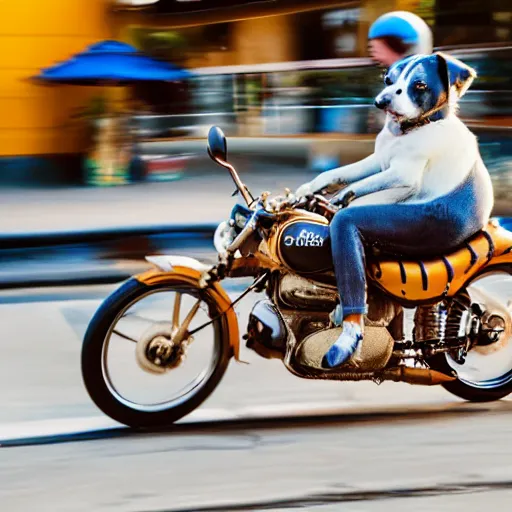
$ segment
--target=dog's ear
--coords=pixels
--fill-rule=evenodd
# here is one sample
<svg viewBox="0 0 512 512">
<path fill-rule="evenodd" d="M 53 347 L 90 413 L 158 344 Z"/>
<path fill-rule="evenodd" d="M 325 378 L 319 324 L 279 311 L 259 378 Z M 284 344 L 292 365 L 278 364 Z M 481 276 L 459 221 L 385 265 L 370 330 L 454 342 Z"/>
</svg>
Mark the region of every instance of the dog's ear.
<svg viewBox="0 0 512 512">
<path fill-rule="evenodd" d="M 471 85 L 477 74 L 475 70 L 458 59 L 441 52 L 437 52 L 438 64 L 440 68 L 440 74 L 442 78 L 448 76 L 448 87 L 453 87 L 459 98 L 463 96 Z M 441 74 L 441 68 L 446 69 Z"/>
<path fill-rule="evenodd" d="M 450 75 L 449 71 L 448 64 L 442 53 L 436 53 L 436 57 L 438 72 L 440 78 L 444 89 L 447 95 L 449 93 L 450 83 Z"/>
</svg>

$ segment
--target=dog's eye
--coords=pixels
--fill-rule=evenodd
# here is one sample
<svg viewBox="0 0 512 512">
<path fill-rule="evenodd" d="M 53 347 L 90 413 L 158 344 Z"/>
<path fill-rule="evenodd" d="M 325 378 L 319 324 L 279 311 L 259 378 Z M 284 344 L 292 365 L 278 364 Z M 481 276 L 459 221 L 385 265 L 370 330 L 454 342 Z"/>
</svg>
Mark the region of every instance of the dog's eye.
<svg viewBox="0 0 512 512">
<path fill-rule="evenodd" d="M 415 89 L 418 90 L 425 90 L 427 88 L 427 84 L 424 82 L 416 82 L 414 85 Z"/>
<path fill-rule="evenodd" d="M 393 84 L 393 83 L 390 77 L 389 76 L 385 76 L 384 78 L 384 82 L 386 86 L 389 86 Z"/>
</svg>

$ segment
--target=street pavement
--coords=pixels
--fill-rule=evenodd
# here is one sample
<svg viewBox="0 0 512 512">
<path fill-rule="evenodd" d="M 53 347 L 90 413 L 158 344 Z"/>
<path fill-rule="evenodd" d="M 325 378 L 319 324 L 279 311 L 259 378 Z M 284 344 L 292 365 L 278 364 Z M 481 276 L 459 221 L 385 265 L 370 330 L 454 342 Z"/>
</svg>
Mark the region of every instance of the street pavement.
<svg viewBox="0 0 512 512">
<path fill-rule="evenodd" d="M 512 497 L 512 461 L 510 407 L 500 406 L 472 407 L 445 414 L 424 414 L 419 416 L 378 418 L 367 415 L 351 420 L 340 417 L 335 420 L 304 424 L 291 421 L 286 424 L 243 425 L 238 428 L 209 427 L 205 429 L 32 447 L 5 448 L 0 455 L 0 500 L 3 510 L 14 512 L 32 510 L 55 512 L 93 511 L 102 512 L 119 511 L 142 512 L 185 511 L 210 512 L 282 510 L 357 511 L 431 510 L 476 512 L 506 508 Z"/>
<path fill-rule="evenodd" d="M 331 418 L 302 420 L 291 417 L 281 422 L 247 420 L 242 423 L 185 425 L 165 432 L 102 437 L 93 441 L 0 448 L 0 509 L 11 512 L 33 510 L 53 512 L 89 511 L 102 512 L 224 511 L 267 510 L 370 511 L 413 510 L 480 511 L 485 507 L 500 508 L 512 498 L 511 402 L 506 400 L 493 404 L 467 404 L 439 388 L 414 387 L 404 384 L 343 383 L 301 380 L 288 373 L 279 361 L 265 361 L 243 347 L 242 358 L 251 364 L 230 364 L 224 380 L 199 410 L 254 411 L 264 418 L 265 412 L 314 404 L 329 404 Z M 79 365 L 80 345 L 87 324 L 101 300 L 114 288 L 101 286 L 58 290 L 17 290 L 1 293 L 0 315 L 2 354 L 0 361 L 0 388 L 2 392 L 0 430 L 67 420 L 101 417 L 82 385 Z M 240 325 L 243 330 L 253 296 L 239 306 Z M 240 292 L 230 286 L 233 299 Z"/>
<path fill-rule="evenodd" d="M 199 412 L 224 411 L 253 417 L 318 404 L 331 411 L 332 418 L 301 420 L 288 417 L 282 422 L 248 419 L 238 424 L 182 424 L 179 428 L 160 433 L 108 436 L 93 441 L 0 448 L 0 510 L 10 512 L 35 510 L 53 512 L 68 511 L 122 512 L 287 510 L 350 511 L 432 510 L 473 512 L 507 506 L 512 497 L 511 400 L 490 404 L 468 404 L 439 389 L 392 383 L 344 383 L 302 380 L 288 373 L 280 361 L 265 361 L 243 347 L 241 357 L 250 364 L 231 363 L 225 376 L 211 397 L 202 405 Z M 112 286 L 61 288 L 3 291 L 0 295 L 1 356 L 0 361 L 0 433 L 67 421 L 77 423 L 104 418 L 84 390 L 80 372 L 80 344 L 89 320 Z M 203 174 L 170 183 L 148 184 L 108 189 L 0 190 L 0 231 L 5 233 L 171 223 L 217 222 L 227 217 L 234 200 L 229 196 L 234 188 L 228 174 Z M 267 190 L 281 193 L 286 185 L 292 189 L 310 177 L 301 172 L 268 170 L 245 180 L 255 193 Z M 238 308 L 242 333 L 255 295 L 251 295 Z M 240 290 L 230 287 L 230 293 L 235 298 Z"/>
<path fill-rule="evenodd" d="M 0 234 L 8 234 L 28 232 L 53 232 L 134 226 L 215 223 L 226 219 L 235 201 L 232 196 L 235 186 L 228 172 L 211 163 L 211 168 L 206 167 L 200 172 L 191 173 L 176 181 L 157 183 L 146 183 L 104 188 L 81 187 L 37 189 L 13 188 L 0 188 Z M 287 186 L 293 190 L 314 176 L 302 168 L 298 169 L 291 165 L 269 165 L 258 170 L 245 173 L 240 169 L 241 178 L 256 196 L 267 189 L 275 195 L 282 194 Z"/>
</svg>

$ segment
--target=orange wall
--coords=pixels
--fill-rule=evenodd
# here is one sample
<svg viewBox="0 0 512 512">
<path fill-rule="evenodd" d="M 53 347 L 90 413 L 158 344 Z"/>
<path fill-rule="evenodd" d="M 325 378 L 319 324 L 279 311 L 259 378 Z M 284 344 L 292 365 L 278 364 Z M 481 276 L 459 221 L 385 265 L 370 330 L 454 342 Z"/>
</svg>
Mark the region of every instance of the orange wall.
<svg viewBox="0 0 512 512">
<path fill-rule="evenodd" d="M 38 73 L 40 69 L 66 59 L 98 40 L 112 38 L 130 41 L 130 26 L 150 26 L 159 20 L 148 20 L 136 13 L 124 16 L 109 15 L 108 10 L 111 0 L 0 0 L 0 156 L 72 153 L 85 149 L 84 123 L 71 118 L 73 113 L 87 105 L 88 99 L 101 93 L 96 87 L 44 86 L 32 83 L 28 79 Z M 252 64 L 296 60 L 296 35 L 290 17 L 284 14 L 234 21 L 233 47 L 231 51 L 207 54 L 188 63 L 193 67 L 235 64 Z M 361 0 L 363 24 L 360 32 L 361 46 L 365 46 L 367 25 L 383 12 L 418 0 Z M 343 3 L 334 1 L 324 3 Z"/>
<path fill-rule="evenodd" d="M 98 40 L 115 37 L 129 41 L 129 24 L 145 19 L 138 16 L 116 17 L 108 14 L 109 0 L 10 0 L 0 2 L 0 132 L 0 156 L 74 153 L 85 149 L 84 123 L 72 118 L 73 113 L 86 106 L 89 98 L 100 93 L 97 87 L 49 86 L 32 83 L 29 78 L 37 74 L 43 68 L 66 59 Z M 235 23 L 233 51 L 202 56 L 201 65 L 244 64 L 295 60 L 293 34 L 289 16 L 272 16 L 271 17 L 242 20 Z M 113 26 L 116 18 L 118 27 Z"/>
<path fill-rule="evenodd" d="M 50 66 L 58 61 L 65 60 L 73 54 L 82 50 L 88 45 L 102 39 L 110 38 L 112 29 L 107 22 L 106 0 L 16 0 L 0 2 L 0 156 L 63 153 L 75 152 L 83 149 L 84 142 L 80 128 L 83 124 L 69 119 L 72 113 L 86 104 L 88 98 L 100 92 L 94 88 L 67 86 L 42 86 L 31 83 L 28 78 L 38 73 L 41 68 Z"/>
<path fill-rule="evenodd" d="M 284 15 L 286 16 L 272 16 L 261 18 L 257 18 L 239 21 L 234 24 L 234 44 L 236 60 L 235 64 L 258 64 L 270 62 L 280 62 L 296 60 L 296 49 L 295 32 L 292 25 L 293 17 Z"/>
<path fill-rule="evenodd" d="M 296 60 L 296 34 L 292 26 L 293 20 L 290 16 L 283 15 L 235 21 L 231 22 L 232 38 L 231 42 L 232 48 L 228 51 L 206 52 L 200 55 L 194 55 L 187 60 L 187 67 L 192 68 L 198 67 L 221 66 L 244 64 L 259 64 L 271 62 L 280 62 Z"/>
</svg>

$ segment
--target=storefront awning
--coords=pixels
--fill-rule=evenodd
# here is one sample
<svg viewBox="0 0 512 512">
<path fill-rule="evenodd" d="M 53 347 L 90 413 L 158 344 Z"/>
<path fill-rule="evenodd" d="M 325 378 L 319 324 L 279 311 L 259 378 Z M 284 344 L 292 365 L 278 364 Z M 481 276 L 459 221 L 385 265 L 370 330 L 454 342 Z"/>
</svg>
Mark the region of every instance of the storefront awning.
<svg viewBox="0 0 512 512">
<path fill-rule="evenodd" d="M 58 84 L 85 85 L 104 85 L 108 84 L 123 85 L 144 81 L 173 81 L 186 79 L 192 75 L 189 71 L 159 60 L 154 59 L 140 52 L 135 48 L 123 42 L 106 40 L 99 42 L 90 46 L 84 51 L 73 56 L 68 60 L 45 69 L 35 78 L 39 81 Z"/>
</svg>

